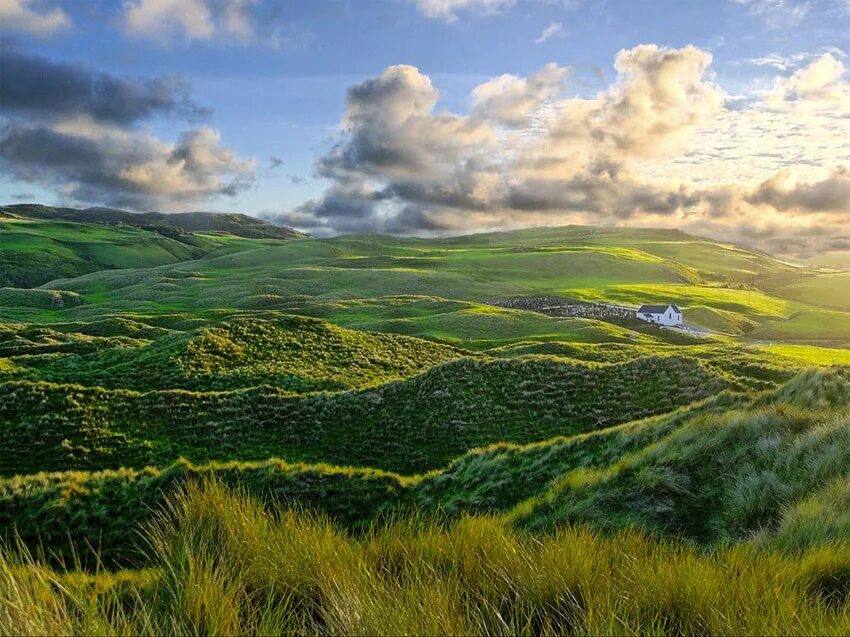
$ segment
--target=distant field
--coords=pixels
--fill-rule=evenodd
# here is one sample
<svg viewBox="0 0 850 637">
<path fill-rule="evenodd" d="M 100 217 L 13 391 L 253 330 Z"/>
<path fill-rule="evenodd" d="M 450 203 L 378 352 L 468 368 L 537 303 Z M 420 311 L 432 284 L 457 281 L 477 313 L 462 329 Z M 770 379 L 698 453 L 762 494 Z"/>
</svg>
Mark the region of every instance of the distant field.
<svg viewBox="0 0 850 637">
<path fill-rule="evenodd" d="M 765 324 L 749 334 L 753 339 L 818 344 L 834 344 L 842 346 L 850 344 L 850 313 L 812 310 L 797 313 L 786 320 L 776 321 Z"/>
<path fill-rule="evenodd" d="M 838 272 L 836 273 L 824 273 L 810 274 L 798 278 L 779 288 L 779 293 L 788 298 L 812 305 L 832 309 L 850 311 L 850 272 Z"/>
<path fill-rule="evenodd" d="M 13 307 L 0 308 L 0 318 L 44 321 L 94 318 L 121 312 L 155 313 L 176 312 L 203 314 L 222 309 L 279 309 L 319 316 L 356 328 L 380 330 L 441 339 L 472 347 L 486 347 L 529 338 L 540 340 L 607 340 L 633 337 L 615 326 L 552 320 L 471 306 L 435 315 L 423 307 L 420 315 L 408 315 L 399 309 L 398 297 L 420 297 L 479 303 L 508 297 L 551 295 L 631 305 L 672 301 L 694 311 L 693 325 L 741 336 L 768 320 L 784 319 L 796 312 L 813 308 L 802 299 L 787 298 L 753 287 L 761 276 L 791 282 L 801 275 L 794 268 L 764 255 L 670 231 L 615 230 L 574 227 L 429 240 L 362 235 L 320 240 L 310 239 L 274 243 L 231 238 L 211 256 L 156 268 L 98 272 L 80 277 L 52 281 L 48 287 L 79 293 L 82 304 L 64 313 L 29 312 Z M 224 241 L 221 237 L 200 237 L 205 241 Z"/>
<path fill-rule="evenodd" d="M 196 235 L 186 235 L 178 240 L 152 231 L 123 226 L 15 219 L 0 217 L 0 287 L 33 287 L 57 278 L 71 277 L 106 269 L 131 268 L 149 268 L 196 259 L 219 249 L 227 238 L 213 239 Z"/>
</svg>

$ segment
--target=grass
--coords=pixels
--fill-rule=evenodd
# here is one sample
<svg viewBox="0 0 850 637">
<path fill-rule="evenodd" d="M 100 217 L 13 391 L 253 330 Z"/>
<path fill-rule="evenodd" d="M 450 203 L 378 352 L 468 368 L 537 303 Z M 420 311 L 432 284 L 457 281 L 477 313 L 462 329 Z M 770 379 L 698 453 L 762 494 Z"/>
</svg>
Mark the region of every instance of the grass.
<svg viewBox="0 0 850 637">
<path fill-rule="evenodd" d="M 322 517 L 296 510 L 271 510 L 246 496 L 210 484 L 192 487 L 172 498 L 145 535 L 152 566 L 144 571 L 88 576 L 45 569 L 7 550 L 0 561 L 0 630 L 5 634 L 404 634 L 844 634 L 850 625 L 847 601 L 850 548 L 835 542 L 791 558 L 770 550 L 745 545 L 708 554 L 633 530 L 605 537 L 580 527 L 565 528 L 546 538 L 536 538 L 488 517 L 466 517 L 446 527 L 422 519 L 398 518 L 356 539 L 339 532 Z"/>
<path fill-rule="evenodd" d="M 786 284 L 780 286 L 778 291 L 784 296 L 807 304 L 835 310 L 850 311 L 850 272 L 821 272 L 811 273 L 801 277 L 794 277 L 789 280 L 779 279 Z"/>
<path fill-rule="evenodd" d="M 49 564 L 77 563 L 90 569 L 99 565 L 111 568 L 136 564 L 145 560 L 145 547 L 140 543 L 141 532 L 167 500 L 189 484 L 213 480 L 220 484 L 251 491 L 253 496 L 268 502 L 286 503 L 328 515 L 339 526 L 350 529 L 363 529 L 384 511 L 397 508 L 406 498 L 412 479 L 372 469 L 355 469 L 324 465 L 289 464 L 281 461 L 212 463 L 200 466 L 181 460 L 165 468 L 122 469 L 89 472 L 75 471 L 33 474 L 0 479 L 0 538 L 8 543 L 20 541 L 35 553 L 43 553 Z"/>
<path fill-rule="evenodd" d="M 319 320 L 278 314 L 267 318 L 239 317 L 193 330 L 162 335 L 154 328 L 145 329 L 139 322 L 114 320 L 107 325 L 113 333 L 133 334 L 135 341 L 114 337 L 110 339 L 77 338 L 76 353 L 55 329 L 31 335 L 42 340 L 59 341 L 65 348 L 33 347 L 37 354 L 20 355 L 15 358 L 14 378 L 146 391 L 154 389 L 225 390 L 268 384 L 286 391 L 301 393 L 328 390 L 360 389 L 416 375 L 435 365 L 458 357 L 464 353 L 452 347 L 408 337 L 385 334 L 371 334 L 345 329 Z M 30 335 L 26 330 L 9 329 L 16 345 Z M 155 336 L 154 342 L 138 340 L 145 336 Z M 102 346 L 90 347 L 96 341 Z M 0 348 L 4 344 L 0 333 Z"/>
<path fill-rule="evenodd" d="M 197 463 L 215 460 L 260 460 L 275 456 L 291 461 L 324 462 L 379 468 L 400 473 L 416 473 L 438 467 L 471 448 L 499 441 L 527 442 L 592 430 L 667 411 L 705 397 L 727 384 L 689 359 L 651 357 L 620 364 L 591 366 L 549 359 L 485 360 L 463 359 L 438 366 L 415 378 L 357 392 L 297 396 L 269 386 L 226 392 L 155 391 L 146 393 L 26 381 L 0 382 L 0 443 L 11 452 L 0 459 L 0 475 L 47 470 L 161 466 L 184 456 Z"/>
<path fill-rule="evenodd" d="M 750 333 L 751 337 L 765 341 L 775 341 L 789 343 L 811 344 L 829 346 L 843 346 L 850 343 L 850 313 L 818 310 L 809 310 L 796 313 L 786 320 L 773 321 L 764 325 Z"/>
<path fill-rule="evenodd" d="M 829 348 L 787 344 L 788 345 L 777 345 L 761 346 L 754 348 L 770 355 L 779 356 L 790 360 L 794 360 L 804 365 L 811 366 L 826 366 L 839 365 L 846 366 L 850 365 L 850 349 Z"/>
<path fill-rule="evenodd" d="M 850 383 L 844 370 L 827 372 L 805 372 L 778 389 L 757 395 L 725 392 L 665 415 L 525 444 L 501 442 L 473 449 L 440 467 L 420 475 L 272 461 L 192 464 L 182 460 L 166 468 L 71 471 L 6 477 L 0 481 L 0 530 L 7 538 L 16 531 L 33 548 L 41 542 L 59 555 L 68 556 L 72 541 L 83 554 L 87 541 L 99 548 L 104 559 L 123 564 L 136 552 L 127 539 L 137 531 L 169 494 L 188 483 L 213 478 L 232 486 L 240 486 L 269 501 L 286 502 L 326 513 L 346 529 L 361 529 L 389 514 L 413 510 L 453 518 L 469 514 L 504 514 L 511 524 L 547 534 L 567 523 L 585 524 L 604 531 L 643 527 L 662 535 L 712 546 L 744 541 L 755 533 L 763 533 L 769 546 L 789 544 L 786 535 L 809 548 L 823 542 L 801 539 L 793 513 L 807 497 L 815 500 L 806 513 L 812 537 L 838 540 L 846 517 L 845 498 L 819 493 L 823 484 L 846 479 L 848 462 L 847 411 L 850 406 Z M 836 518 L 834 524 L 820 524 L 830 516 Z"/>
<path fill-rule="evenodd" d="M 108 225 L 97 210 L 49 220 L 4 216 L 0 250 L 14 271 L 47 283 L 38 288 L 0 287 L 0 634 L 273 633 L 843 634 L 850 630 L 850 470 L 850 358 L 841 295 L 823 304 L 823 292 L 844 282 L 839 275 L 791 266 L 761 253 L 672 231 L 574 226 L 427 240 L 368 235 L 288 241 L 267 238 L 270 228 L 243 218 L 190 215 L 173 221 L 193 228 Z M 722 333 L 698 340 L 643 324 L 554 317 L 489 305 L 504 297 L 545 295 L 623 303 L 678 301 L 689 323 Z M 208 234 L 192 224 L 225 223 Z"/>
<path fill-rule="evenodd" d="M 215 243 L 196 238 L 191 241 L 181 241 L 152 232 L 129 227 L 5 218 L 0 216 L 0 287 L 33 287 L 61 277 L 71 277 L 104 269 L 153 267 L 197 258 L 217 248 Z"/>
<path fill-rule="evenodd" d="M 258 241 L 251 250 L 243 238 L 237 251 L 218 251 L 193 261 L 154 268 L 100 272 L 81 277 L 52 281 L 49 287 L 76 292 L 87 304 L 65 314 L 64 320 L 92 319 L 119 312 L 155 313 L 176 311 L 203 314 L 218 309 L 274 309 L 315 315 L 344 325 L 447 340 L 469 347 L 493 346 L 520 339 L 616 340 L 633 336 L 593 322 L 561 321 L 490 311 L 474 305 L 433 316 L 390 316 L 402 297 L 473 303 L 520 295 L 555 295 L 636 305 L 674 300 L 704 318 L 694 323 L 737 334 L 769 319 L 780 319 L 811 306 L 755 288 L 760 278 L 780 276 L 790 280 L 803 274 L 768 256 L 674 232 L 572 227 L 427 240 L 367 235 L 270 243 Z M 0 309 L 0 318 L 43 320 L 46 316 L 10 306 Z"/>
<path fill-rule="evenodd" d="M 850 405 L 850 385 L 844 372 L 810 373 L 799 376 L 773 394 L 764 395 L 745 408 L 703 415 L 663 438 L 604 467 L 577 470 L 564 474 L 550 490 L 520 505 L 513 514 L 519 524 L 540 528 L 569 521 L 591 523 L 600 528 L 611 529 L 636 526 L 709 544 L 741 539 L 756 531 L 773 527 L 781 520 L 783 509 L 835 478 L 845 475 L 850 458 L 850 443 L 847 410 Z"/>
</svg>

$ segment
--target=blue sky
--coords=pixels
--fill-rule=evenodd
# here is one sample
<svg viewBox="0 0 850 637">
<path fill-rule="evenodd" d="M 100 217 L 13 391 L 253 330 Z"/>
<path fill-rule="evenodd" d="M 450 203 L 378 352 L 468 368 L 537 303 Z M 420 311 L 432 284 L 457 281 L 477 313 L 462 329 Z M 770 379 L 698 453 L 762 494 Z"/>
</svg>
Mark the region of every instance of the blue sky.
<svg viewBox="0 0 850 637">
<path fill-rule="evenodd" d="M 850 50 L 850 0 L 581 1 L 577 0 L 319 0 L 315 2 L 250 0 L 120 0 L 108 1 L 0 0 L 3 51 L 47 64 L 62 63 L 129 82 L 177 75 L 181 77 L 194 104 L 210 111 L 202 121 L 190 121 L 165 107 L 128 122 L 81 122 L 82 112 L 32 116 L 23 107 L 1 114 L 6 124 L 33 132 L 34 120 L 54 133 L 121 138 L 128 146 L 141 134 L 151 149 L 143 160 L 155 165 L 155 153 L 179 147 L 182 133 L 201 127 L 217 131 L 217 139 L 205 137 L 198 154 L 228 149 L 228 158 L 199 166 L 199 175 L 177 175 L 171 191 L 156 168 L 144 186 L 134 177 L 135 196 L 120 196 L 127 170 L 103 179 L 80 175 L 78 168 L 39 163 L 23 150 L 23 135 L 0 160 L 0 199 L 99 205 L 121 203 L 136 208 L 235 210 L 272 216 L 325 234 L 362 228 L 425 233 L 572 221 L 685 225 L 723 235 L 723 228 L 770 236 L 827 222 L 800 208 L 802 199 L 779 203 L 767 196 L 755 206 L 754 188 L 787 169 L 796 171 L 775 187 L 785 193 L 802 184 L 814 187 L 840 173 L 846 159 L 839 147 L 824 150 L 823 131 L 844 132 L 839 118 L 817 119 L 824 110 L 843 110 L 844 54 Z M 602 157 L 584 153 L 585 166 L 532 176 L 564 191 L 602 162 L 613 162 L 641 178 L 625 180 L 623 188 L 658 187 L 659 175 L 691 170 L 670 192 L 703 188 L 739 188 L 738 197 L 754 210 L 723 220 L 716 210 L 695 213 L 688 202 L 712 199 L 700 191 L 662 220 L 651 206 L 630 215 L 622 206 L 545 204 L 512 206 L 517 197 L 492 196 L 470 207 L 404 195 L 415 176 L 383 163 L 351 166 L 368 132 L 382 144 L 416 144 L 408 129 L 389 139 L 371 123 L 360 132 L 352 130 L 345 98 L 351 87 L 378 77 L 393 65 L 408 65 L 417 71 L 386 82 L 421 87 L 424 76 L 438 94 L 436 105 L 420 116 L 433 120 L 445 112 L 463 119 L 475 109 L 474 88 L 505 74 L 526 80 L 552 62 L 565 72 L 553 81 L 558 87 L 535 98 L 525 126 L 506 125 L 491 113 L 480 135 L 499 137 L 500 167 L 470 176 L 469 165 L 482 160 L 464 150 L 446 167 L 432 157 L 419 166 L 434 171 L 422 187 L 443 192 L 449 183 L 483 184 L 497 178 L 512 185 L 529 173 L 504 157 L 517 154 L 517 139 L 540 134 L 541 115 L 606 96 L 609 103 L 628 79 L 613 67 L 618 52 L 641 45 L 684 52 L 689 46 L 710 57 L 696 63 L 699 84 L 716 88 L 723 102 L 675 139 L 677 149 L 662 155 L 627 151 L 611 132 L 611 150 Z M 780 82 L 788 80 L 825 55 L 830 56 L 829 97 L 839 101 L 805 112 L 812 122 L 811 153 L 754 147 L 760 135 L 799 140 L 791 128 L 802 121 L 799 113 L 786 112 L 786 127 L 773 115 L 782 109 L 754 104 Z M 708 158 L 704 144 L 725 148 L 722 134 L 734 140 L 749 125 L 743 136 L 753 155 L 775 158 L 756 170 L 736 154 L 735 167 L 718 152 Z M 344 222 L 336 223 L 346 212 L 321 212 L 354 192 L 356 212 Z M 805 94 L 789 84 L 782 104 L 828 95 L 823 85 Z M 4 77 L 0 66 L 0 108 L 15 77 Z M 757 112 L 746 120 L 731 121 L 738 110 Z M 428 220 L 414 225 L 395 223 L 407 217 Z M 239 184 L 225 189 L 216 179 L 235 179 Z M 827 223 L 843 223 L 844 217 L 831 211 Z M 646 69 L 654 69 L 658 59 L 645 57 Z M 481 122 L 458 121 L 467 131 Z M 562 124 L 546 124 L 545 136 Z M 110 155 L 110 166 L 125 159 Z M 828 204 L 843 214 L 843 203 Z"/>
</svg>

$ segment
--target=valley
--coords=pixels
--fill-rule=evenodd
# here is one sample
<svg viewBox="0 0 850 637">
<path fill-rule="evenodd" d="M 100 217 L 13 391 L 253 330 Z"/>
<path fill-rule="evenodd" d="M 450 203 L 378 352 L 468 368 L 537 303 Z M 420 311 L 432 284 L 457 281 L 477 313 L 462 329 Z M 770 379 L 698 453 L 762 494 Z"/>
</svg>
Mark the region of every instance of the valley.
<svg viewBox="0 0 850 637">
<path fill-rule="evenodd" d="M 286 617 L 267 620 L 282 630 L 321 632 L 338 621 L 351 633 L 370 628 L 509 633 L 572 627 L 579 633 L 611 629 L 600 617 L 622 617 L 628 632 L 775 631 L 840 632 L 849 625 L 850 505 L 850 307 L 846 271 L 790 264 L 760 252 L 675 231 L 571 226 L 431 239 L 358 234 L 322 240 L 233 215 L 224 227 L 201 226 L 202 212 L 180 226 L 155 218 L 106 223 L 98 210 L 5 207 L 0 210 L 0 485 L 1 585 L 37 599 L 59 585 L 76 621 L 107 621 L 129 632 L 158 632 L 164 620 L 141 599 L 183 608 L 176 596 L 194 578 L 229 575 L 243 588 L 213 592 L 187 624 L 215 632 L 220 599 L 238 605 L 228 629 L 254 631 L 270 600 L 290 599 Z M 699 337 L 622 317 L 549 316 L 508 300 L 537 297 L 628 306 L 675 302 Z M 475 604 L 439 611 L 459 624 L 445 627 L 417 601 L 429 596 L 447 603 L 459 589 Z M 336 582 L 351 587 L 342 598 L 375 603 L 354 622 L 336 604 Z M 767 584 L 783 592 L 785 603 L 754 613 L 750 606 Z M 401 595 L 396 611 L 408 624 L 393 624 L 383 603 Z M 612 566 L 606 582 L 592 578 L 591 566 L 600 560 Z M 418 566 L 392 583 L 388 575 L 405 562 Z M 443 598 L 435 571 L 458 590 Z M 266 545 L 277 546 L 273 568 L 262 561 Z M 573 598 L 547 598 L 553 581 Z M 737 588 L 739 600 L 720 593 L 724 584 Z M 118 604 L 127 615 L 103 611 Z M 528 565 L 546 559 L 540 572 Z"/>
</svg>

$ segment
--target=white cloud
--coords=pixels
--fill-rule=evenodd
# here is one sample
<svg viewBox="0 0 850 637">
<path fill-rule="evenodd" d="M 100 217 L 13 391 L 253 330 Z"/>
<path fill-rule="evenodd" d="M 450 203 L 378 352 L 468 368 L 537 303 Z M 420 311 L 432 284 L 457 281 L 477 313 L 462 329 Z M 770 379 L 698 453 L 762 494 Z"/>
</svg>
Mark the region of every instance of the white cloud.
<svg viewBox="0 0 850 637">
<path fill-rule="evenodd" d="M 272 31 L 276 28 L 275 20 L 262 13 L 258 0 L 127 0 L 123 17 L 124 27 L 127 33 L 162 43 L 167 43 L 176 39 L 188 42 L 199 41 L 221 40 L 228 43 L 250 44 L 262 41 L 267 44 L 276 45 L 282 41 L 280 34 Z"/>
<path fill-rule="evenodd" d="M 425 234 L 561 223 L 608 223 L 680 227 L 771 249 L 808 250 L 837 235 L 850 220 L 850 172 L 840 166 L 850 166 L 850 118 L 840 115 L 849 88 L 839 56 L 826 53 L 772 82 L 768 90 L 752 91 L 730 102 L 711 72 L 711 54 L 692 46 L 674 49 L 645 44 L 618 52 L 614 65 L 618 75 L 610 86 L 593 97 L 565 97 L 568 68 L 552 64 L 526 77 L 502 75 L 479 85 L 471 92 L 467 114 L 448 113 L 437 108 L 439 94 L 429 78 L 413 66 L 388 67 L 381 75 L 349 88 L 343 131 L 333 149 L 318 160 L 318 173 L 332 182 L 324 196 L 281 216 L 284 221 L 320 233 L 371 230 Z"/>
<path fill-rule="evenodd" d="M 847 80 L 847 70 L 842 62 L 830 53 L 826 53 L 805 67 L 797 70 L 788 78 L 777 78 L 767 98 L 769 104 L 773 106 L 786 105 L 793 102 L 815 109 L 829 110 L 833 116 L 850 116 L 850 84 Z"/>
<path fill-rule="evenodd" d="M 494 121 L 511 128 L 517 128 L 531 125 L 533 116 L 548 102 L 550 102 L 562 92 L 569 69 L 550 63 L 536 73 L 527 78 L 522 78 L 508 74 L 497 77 L 476 87 L 472 92 L 473 106 L 473 115 L 479 119 Z"/>
<path fill-rule="evenodd" d="M 746 7 L 750 14 L 760 18 L 771 28 L 782 28 L 796 26 L 804 20 L 811 8 L 811 2 L 798 0 L 729 0 L 734 4 Z"/>
<path fill-rule="evenodd" d="M 127 3 L 124 19 L 125 28 L 129 33 L 163 41 L 175 36 L 182 36 L 189 40 L 206 39 L 211 38 L 215 30 L 210 9 L 204 0 L 136 0 Z"/>
<path fill-rule="evenodd" d="M 553 22 L 542 30 L 538 38 L 535 40 L 535 44 L 541 44 L 554 37 L 563 37 L 565 32 L 562 22 Z"/>
<path fill-rule="evenodd" d="M 0 0 L 0 29 L 21 31 L 41 36 L 49 35 L 61 29 L 69 27 L 71 22 L 65 12 L 58 7 L 48 5 L 37 0 Z"/>
<path fill-rule="evenodd" d="M 461 12 L 471 12 L 487 14 L 496 13 L 515 4 L 516 0 L 414 0 L 419 11 L 428 18 L 438 19 L 450 22 L 455 21 Z"/>
</svg>

